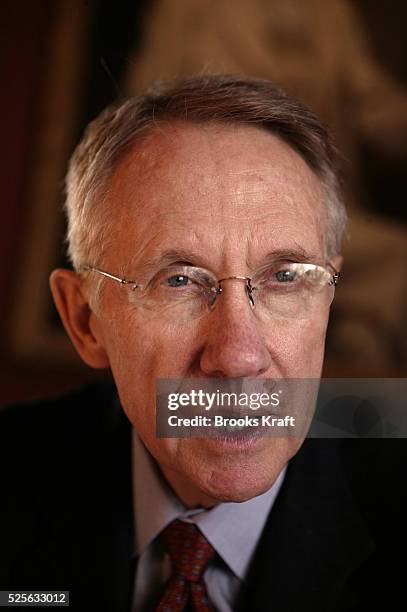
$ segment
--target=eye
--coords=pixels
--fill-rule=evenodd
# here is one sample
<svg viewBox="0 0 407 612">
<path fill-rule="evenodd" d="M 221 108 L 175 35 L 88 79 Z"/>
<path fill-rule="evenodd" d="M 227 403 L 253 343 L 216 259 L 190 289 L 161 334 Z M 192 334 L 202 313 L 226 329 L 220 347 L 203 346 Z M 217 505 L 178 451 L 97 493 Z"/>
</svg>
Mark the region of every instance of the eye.
<svg viewBox="0 0 407 612">
<path fill-rule="evenodd" d="M 275 276 L 278 282 L 292 282 L 295 280 L 296 274 L 294 270 L 287 269 L 285 270 L 281 270 L 275 273 Z"/>
<path fill-rule="evenodd" d="M 174 275 L 168 278 L 167 279 L 166 281 L 170 287 L 181 287 L 186 286 L 188 285 L 190 281 L 189 277 L 184 275 L 178 274 L 179 275 Z"/>
</svg>

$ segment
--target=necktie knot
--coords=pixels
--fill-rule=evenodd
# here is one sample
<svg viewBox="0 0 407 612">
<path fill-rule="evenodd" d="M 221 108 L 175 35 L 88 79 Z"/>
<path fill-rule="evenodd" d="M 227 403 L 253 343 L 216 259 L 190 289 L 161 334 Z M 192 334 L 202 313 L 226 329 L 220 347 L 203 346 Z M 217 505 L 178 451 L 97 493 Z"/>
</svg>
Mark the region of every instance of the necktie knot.
<svg viewBox="0 0 407 612">
<path fill-rule="evenodd" d="M 190 582 L 199 582 L 205 570 L 206 565 L 213 556 L 215 552 L 213 548 L 203 535 L 195 524 L 183 522 L 179 520 L 175 520 L 163 530 L 163 537 L 166 549 L 170 557 L 171 561 L 173 574 L 177 577 Z"/>
</svg>

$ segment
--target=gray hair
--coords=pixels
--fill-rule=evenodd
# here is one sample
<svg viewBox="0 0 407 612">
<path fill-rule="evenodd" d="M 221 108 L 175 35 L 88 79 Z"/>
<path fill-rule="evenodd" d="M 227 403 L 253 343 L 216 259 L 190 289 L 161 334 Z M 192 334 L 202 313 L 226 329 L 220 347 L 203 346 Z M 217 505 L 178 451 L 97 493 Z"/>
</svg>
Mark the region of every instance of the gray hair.
<svg viewBox="0 0 407 612">
<path fill-rule="evenodd" d="M 103 254 L 103 246 L 108 243 L 112 210 L 105 206 L 109 185 L 109 179 L 118 162 L 134 143 L 149 134 L 159 121 L 181 120 L 191 122 L 214 122 L 228 124 L 240 123 L 259 126 L 281 138 L 297 151 L 320 179 L 326 198 L 326 236 L 328 256 L 332 257 L 340 252 L 342 234 L 346 224 L 346 213 L 339 186 L 337 164 L 337 151 L 327 131 L 312 112 L 270 81 L 231 75 L 198 75 L 170 81 L 157 83 L 142 96 L 133 97 L 107 108 L 93 121 L 89 124 L 81 141 L 72 155 L 66 180 L 66 200 L 65 205 L 68 221 L 67 239 L 69 256 L 76 271 L 88 263 L 95 265 Z"/>
</svg>

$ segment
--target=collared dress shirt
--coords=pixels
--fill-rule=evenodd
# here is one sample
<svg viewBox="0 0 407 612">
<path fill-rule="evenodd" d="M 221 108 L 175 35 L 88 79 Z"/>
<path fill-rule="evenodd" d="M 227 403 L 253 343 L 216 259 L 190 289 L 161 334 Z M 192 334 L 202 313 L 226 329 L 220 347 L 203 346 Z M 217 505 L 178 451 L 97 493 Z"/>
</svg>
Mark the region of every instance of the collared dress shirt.
<svg viewBox="0 0 407 612">
<path fill-rule="evenodd" d="M 235 599 L 240 588 L 244 588 L 245 579 L 252 558 L 267 518 L 284 480 L 286 469 L 285 466 L 271 488 L 262 495 L 240 503 L 221 503 L 210 509 L 201 508 L 190 510 L 185 507 L 166 482 L 152 457 L 146 450 L 133 427 L 132 443 L 133 491 L 133 502 L 135 525 L 134 557 L 137 563 L 133 601 L 133 612 L 146 612 L 154 610 L 164 586 L 171 573 L 169 558 L 164 549 L 160 534 L 167 525 L 176 519 L 195 523 L 218 554 L 204 572 L 204 579 L 209 597 L 215 608 L 221 612 L 232 612 Z"/>
</svg>

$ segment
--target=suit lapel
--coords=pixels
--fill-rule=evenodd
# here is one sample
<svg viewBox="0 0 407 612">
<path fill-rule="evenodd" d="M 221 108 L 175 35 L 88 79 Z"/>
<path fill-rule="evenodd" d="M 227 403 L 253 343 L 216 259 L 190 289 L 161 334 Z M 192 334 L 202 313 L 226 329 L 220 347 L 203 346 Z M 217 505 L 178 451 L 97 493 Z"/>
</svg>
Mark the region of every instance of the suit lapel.
<svg viewBox="0 0 407 612">
<path fill-rule="evenodd" d="M 243 592 L 239 609 L 262 610 L 277 610 L 281 612 L 304 610 L 333 610 L 343 585 L 360 564 L 373 552 L 374 546 L 364 521 L 352 498 L 340 457 L 333 440 L 306 440 L 298 454 L 291 461 L 282 488 L 270 515 L 250 570 L 246 588 Z"/>
</svg>

